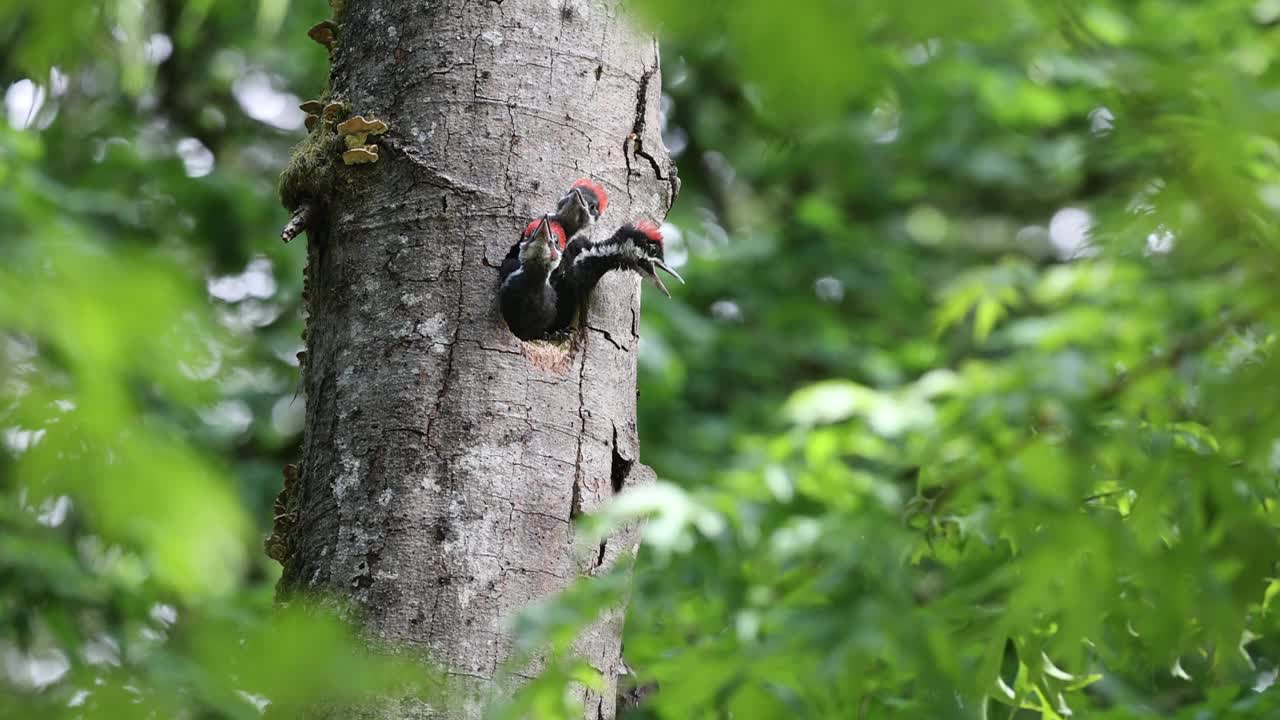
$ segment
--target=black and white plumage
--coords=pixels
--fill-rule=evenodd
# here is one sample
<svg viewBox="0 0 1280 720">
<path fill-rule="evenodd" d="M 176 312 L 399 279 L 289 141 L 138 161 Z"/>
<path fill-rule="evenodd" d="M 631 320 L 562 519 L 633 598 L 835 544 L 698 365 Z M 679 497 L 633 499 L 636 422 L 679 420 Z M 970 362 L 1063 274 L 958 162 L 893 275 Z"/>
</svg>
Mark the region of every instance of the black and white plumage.
<svg viewBox="0 0 1280 720">
<path fill-rule="evenodd" d="M 608 199 L 603 187 L 587 178 L 575 182 L 559 200 L 555 212 L 530 222 L 515 245 L 511 247 L 500 268 L 499 305 L 504 319 L 514 335 L 523 340 L 545 339 L 561 336 L 568 332 L 579 309 L 606 273 L 615 270 L 631 270 L 650 280 L 666 295 L 671 296 L 656 270 L 663 270 L 682 282 L 682 278 L 664 262 L 663 236 L 655 223 L 644 221 L 624 225 L 609 238 L 597 243 L 591 240 L 590 231 L 607 207 Z"/>
<path fill-rule="evenodd" d="M 527 225 L 520 238 L 509 250 L 500 267 L 499 303 L 501 314 L 514 335 L 523 340 L 541 339 L 547 336 L 558 315 L 558 296 L 551 279 L 560 267 L 567 240 L 565 231 L 561 224 L 545 215 L 540 219 L 535 219 Z"/>
<path fill-rule="evenodd" d="M 586 300 L 604 275 L 612 270 L 630 270 L 650 280 L 669 298 L 670 293 L 656 271 L 662 270 L 684 283 L 679 274 L 665 263 L 663 240 L 660 230 L 655 224 L 646 220 L 620 227 L 610 238 L 594 244 L 580 235 L 568 244 L 563 260 L 551 280 L 556 293 L 557 314 L 550 327 L 550 333 L 562 332 L 567 329 L 582 302 Z"/>
</svg>

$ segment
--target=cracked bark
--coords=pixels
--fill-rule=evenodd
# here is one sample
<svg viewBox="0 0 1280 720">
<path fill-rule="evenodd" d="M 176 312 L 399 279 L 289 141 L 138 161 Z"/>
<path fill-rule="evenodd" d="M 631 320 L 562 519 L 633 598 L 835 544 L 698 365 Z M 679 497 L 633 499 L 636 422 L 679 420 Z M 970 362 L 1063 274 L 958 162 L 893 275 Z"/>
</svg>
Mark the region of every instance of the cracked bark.
<svg viewBox="0 0 1280 720">
<path fill-rule="evenodd" d="M 674 200 L 675 173 L 657 132 L 660 83 L 656 42 L 632 28 L 618 0 L 429 0 L 346 0 L 330 80 L 332 98 L 389 123 L 378 162 L 351 170 L 326 204 L 309 211 L 305 387 L 307 412 L 301 479 L 279 593 L 336 592 L 353 602 L 371 642 L 384 649 L 424 652 L 479 699 L 498 693 L 492 679 L 512 648 L 506 622 L 524 605 L 557 592 L 575 577 L 629 558 L 637 539 L 632 532 L 585 549 L 576 541 L 572 517 L 592 511 L 617 491 L 653 476 L 637 459 L 635 407 L 636 343 L 614 340 L 634 337 L 640 282 L 635 276 L 611 275 L 598 288 L 571 346 L 524 345 L 509 333 L 496 313 L 497 272 L 489 258 L 501 258 L 527 220 L 548 210 L 574 179 L 588 174 L 604 184 L 612 198 L 599 233 L 640 217 L 661 219 Z M 579 648 L 607 681 L 603 693 L 582 692 L 588 717 L 614 718 L 614 685 L 620 665 L 621 609 L 606 615 L 582 640 Z M 386 707 L 347 711 L 346 717 L 480 717 L 480 701 L 445 711 L 388 701 Z"/>
</svg>

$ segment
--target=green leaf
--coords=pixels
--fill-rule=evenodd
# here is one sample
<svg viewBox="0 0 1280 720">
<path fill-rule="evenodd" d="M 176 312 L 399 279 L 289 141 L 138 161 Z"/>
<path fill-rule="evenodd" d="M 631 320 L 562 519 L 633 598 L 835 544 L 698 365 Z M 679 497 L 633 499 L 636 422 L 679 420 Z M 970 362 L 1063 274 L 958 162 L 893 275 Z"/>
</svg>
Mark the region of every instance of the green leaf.
<svg viewBox="0 0 1280 720">
<path fill-rule="evenodd" d="M 987 297 L 978 302 L 975 309 L 974 328 L 974 340 L 982 341 L 986 339 L 999 321 L 1006 314 L 1006 308 L 998 301 Z"/>
</svg>

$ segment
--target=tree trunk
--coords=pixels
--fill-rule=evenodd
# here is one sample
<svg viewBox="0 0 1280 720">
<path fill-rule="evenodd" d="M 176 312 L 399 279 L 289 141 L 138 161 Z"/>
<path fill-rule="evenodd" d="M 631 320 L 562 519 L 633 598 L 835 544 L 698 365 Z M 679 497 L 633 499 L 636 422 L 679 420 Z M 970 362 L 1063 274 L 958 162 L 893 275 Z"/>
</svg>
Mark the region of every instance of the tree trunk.
<svg viewBox="0 0 1280 720">
<path fill-rule="evenodd" d="M 286 204 L 310 203 L 304 377 L 307 402 L 303 465 L 288 499 L 281 593 L 332 591 L 353 600 L 372 643 L 420 652 L 483 693 L 512 647 L 507 625 L 515 611 L 632 552 L 635 539 L 614 538 L 585 552 L 576 541 L 573 521 L 649 472 L 638 464 L 635 399 L 639 279 L 615 272 L 599 285 L 570 343 L 522 343 L 511 335 L 496 312 L 497 265 L 528 220 L 549 211 L 574 179 L 590 175 L 611 193 L 597 236 L 638 217 L 663 218 L 678 186 L 660 136 L 657 42 L 633 29 L 616 0 L 348 0 L 334 3 L 337 23 L 328 101 L 346 102 L 345 113 L 384 120 L 388 132 L 370 139 L 380 155 L 373 164 L 344 165 L 329 122 L 312 131 L 282 183 Z M 586 696 L 589 718 L 612 718 L 621 629 L 621 612 L 596 625 L 579 646 L 609 684 L 603 694 Z M 466 711 L 396 710 L 395 717 L 477 717 L 474 704 Z"/>
</svg>

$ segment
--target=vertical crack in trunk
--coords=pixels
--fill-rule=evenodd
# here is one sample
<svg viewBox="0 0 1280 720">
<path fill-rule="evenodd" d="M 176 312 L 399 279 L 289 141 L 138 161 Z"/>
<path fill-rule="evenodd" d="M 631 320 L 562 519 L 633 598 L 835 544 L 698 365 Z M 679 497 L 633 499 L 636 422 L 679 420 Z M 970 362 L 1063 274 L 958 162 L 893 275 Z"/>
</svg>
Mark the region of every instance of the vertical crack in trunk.
<svg viewBox="0 0 1280 720">
<path fill-rule="evenodd" d="M 569 512 L 569 517 L 572 521 L 582 515 L 581 484 L 579 480 L 575 478 L 572 487 Z"/>
<path fill-rule="evenodd" d="M 615 425 L 612 447 L 611 470 L 611 489 L 614 494 L 620 493 L 624 487 L 635 461 L 624 457 L 618 449 L 618 432 Z"/>
<path fill-rule="evenodd" d="M 582 356 L 578 379 L 578 401 L 577 410 L 580 423 L 578 435 L 569 515 L 571 520 L 580 516 L 582 512 L 582 483 L 584 478 L 583 443 L 587 430 L 587 402 L 585 394 L 588 342 L 584 336 L 580 349 Z M 579 311 L 584 313 L 588 310 L 584 307 Z"/>
<path fill-rule="evenodd" d="M 660 161 L 645 149 L 645 136 L 647 121 L 649 90 L 650 83 L 659 70 L 659 56 L 655 42 L 654 53 L 654 63 L 652 67 L 645 67 L 638 82 L 635 109 L 631 131 L 624 140 L 622 150 L 628 178 L 627 188 L 630 194 L 630 178 L 633 173 L 638 174 L 631 166 L 631 156 L 647 161 L 652 170 L 654 178 L 667 184 L 669 193 L 665 200 L 665 210 L 672 208 L 679 191 L 680 183 L 674 164 L 667 160 L 668 170 L 664 175 Z"/>
</svg>

